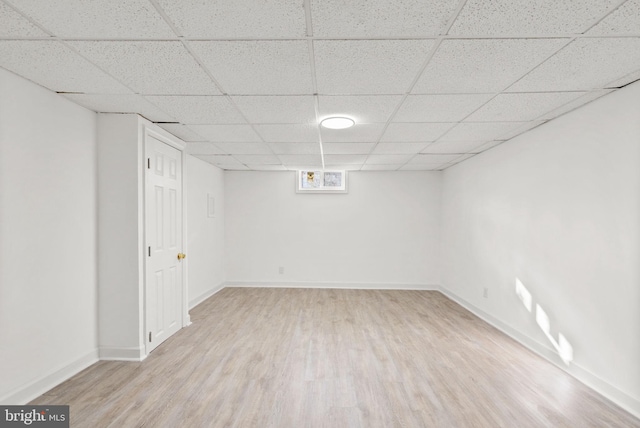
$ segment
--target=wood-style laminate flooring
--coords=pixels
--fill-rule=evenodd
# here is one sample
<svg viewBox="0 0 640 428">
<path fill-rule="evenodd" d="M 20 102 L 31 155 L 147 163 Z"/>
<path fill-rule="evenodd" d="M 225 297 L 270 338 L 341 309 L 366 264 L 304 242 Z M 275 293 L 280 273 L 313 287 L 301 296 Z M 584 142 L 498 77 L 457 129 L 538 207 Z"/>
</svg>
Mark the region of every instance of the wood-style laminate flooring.
<svg viewBox="0 0 640 428">
<path fill-rule="evenodd" d="M 72 427 L 383 427 L 640 427 L 640 421 L 439 293 L 430 291 L 226 288 L 191 311 L 193 324 L 177 333 L 149 355 L 143 363 L 100 361 L 32 402 L 31 404 L 70 404 Z"/>
</svg>

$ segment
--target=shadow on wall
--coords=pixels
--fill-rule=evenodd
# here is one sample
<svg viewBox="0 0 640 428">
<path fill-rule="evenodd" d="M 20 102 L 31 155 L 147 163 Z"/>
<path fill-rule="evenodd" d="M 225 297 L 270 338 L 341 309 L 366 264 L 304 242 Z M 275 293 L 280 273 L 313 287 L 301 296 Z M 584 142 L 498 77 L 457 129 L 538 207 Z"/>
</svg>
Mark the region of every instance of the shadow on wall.
<svg viewBox="0 0 640 428">
<path fill-rule="evenodd" d="M 563 335 L 562 333 L 558 333 L 558 341 L 550 333 L 551 329 L 549 317 L 542 307 L 536 303 L 535 308 L 535 318 L 538 325 L 554 347 L 565 364 L 568 366 L 573 359 L 573 349 L 571 345 Z M 516 294 L 526 309 L 530 312 L 532 312 L 533 306 L 533 298 L 531 294 L 518 278 L 516 278 L 515 290 Z"/>
</svg>

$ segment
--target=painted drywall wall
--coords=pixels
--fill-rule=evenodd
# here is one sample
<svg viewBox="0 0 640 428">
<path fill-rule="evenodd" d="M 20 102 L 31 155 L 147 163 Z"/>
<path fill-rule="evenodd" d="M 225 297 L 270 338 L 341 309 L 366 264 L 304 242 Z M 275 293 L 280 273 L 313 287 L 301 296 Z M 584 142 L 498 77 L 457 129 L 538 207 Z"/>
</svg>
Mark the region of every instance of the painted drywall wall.
<svg viewBox="0 0 640 428">
<path fill-rule="evenodd" d="M 443 286 L 447 292 L 468 306 L 491 316 L 498 323 L 587 383 L 636 414 L 640 414 L 640 160 L 640 84 L 635 84 L 609 95 L 445 171 L 443 177 L 442 228 Z M 549 317 L 551 335 L 556 341 L 560 332 L 573 347 L 574 359 L 568 367 L 554 352 L 550 341 L 536 322 L 536 305 L 540 305 Z M 516 278 L 520 280 L 532 296 L 532 312 L 527 310 L 515 293 Z"/>
<path fill-rule="evenodd" d="M 97 237 L 96 188 L 96 114 L 26 80 L 0 68 L 0 201 L 0 404 L 22 404 L 38 395 L 97 360 L 97 276 L 96 241 Z"/>
<path fill-rule="evenodd" d="M 188 253 L 186 259 L 188 275 L 188 290 L 189 308 L 193 307 L 223 287 L 224 279 L 224 220 L 225 216 L 224 191 L 224 175 L 222 170 L 193 156 L 187 156 L 186 180 Z M 212 208 L 210 212 L 209 201 L 212 197 Z"/>
<path fill-rule="evenodd" d="M 440 174 L 433 172 L 353 172 L 349 174 L 349 192 L 345 194 L 296 194 L 295 189 L 295 172 L 225 172 L 225 247 L 227 255 L 226 269 L 227 281 L 235 286 L 244 283 L 270 283 L 274 285 L 311 286 L 323 283 L 328 286 L 340 286 L 423 287 L 438 284 L 439 274 L 438 251 L 440 204 Z M 279 274 L 281 266 L 285 273 Z"/>
</svg>

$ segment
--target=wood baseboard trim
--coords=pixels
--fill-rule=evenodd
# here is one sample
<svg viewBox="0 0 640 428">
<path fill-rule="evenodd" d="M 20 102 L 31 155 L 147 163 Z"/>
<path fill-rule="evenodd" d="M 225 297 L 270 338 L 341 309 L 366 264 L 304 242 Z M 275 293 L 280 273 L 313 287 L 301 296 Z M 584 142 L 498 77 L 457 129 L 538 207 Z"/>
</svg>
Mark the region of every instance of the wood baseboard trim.
<svg viewBox="0 0 640 428">
<path fill-rule="evenodd" d="M 189 301 L 189 311 L 195 307 L 215 294 L 225 288 L 225 283 L 219 283 L 213 288 L 205 292 L 194 298 Z"/>
<path fill-rule="evenodd" d="M 80 372 L 98 361 L 98 349 L 94 349 L 81 357 L 38 378 L 27 385 L 19 388 L 0 398 L 0 403 L 10 405 L 24 405 Z"/>
<path fill-rule="evenodd" d="M 440 287 L 439 291 L 448 298 L 460 305 L 491 325 L 559 368 L 598 393 L 636 417 L 640 419 L 640 400 L 633 397 L 580 366 L 574 363 L 568 366 L 563 363 L 557 352 L 524 334 L 443 287 Z"/>
</svg>

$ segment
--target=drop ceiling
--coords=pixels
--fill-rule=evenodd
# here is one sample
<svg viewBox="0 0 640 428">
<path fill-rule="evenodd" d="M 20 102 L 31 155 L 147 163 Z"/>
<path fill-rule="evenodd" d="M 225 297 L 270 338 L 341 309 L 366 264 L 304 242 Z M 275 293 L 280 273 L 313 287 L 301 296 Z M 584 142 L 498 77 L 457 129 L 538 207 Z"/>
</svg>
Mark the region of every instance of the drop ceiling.
<svg viewBox="0 0 640 428">
<path fill-rule="evenodd" d="M 231 170 L 285 170 L 311 167 L 354 170 L 444 170 L 640 78 L 640 0 L 121 0 L 0 0 L 0 67 L 24 77 L 96 112 L 138 113 L 187 142 L 187 152 L 221 168 Z M 329 115 L 350 115 L 357 125 L 347 130 L 320 129 L 318 122 Z"/>
</svg>

